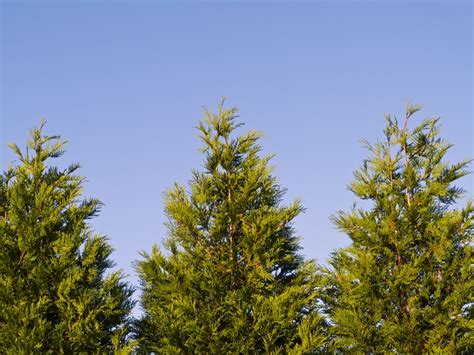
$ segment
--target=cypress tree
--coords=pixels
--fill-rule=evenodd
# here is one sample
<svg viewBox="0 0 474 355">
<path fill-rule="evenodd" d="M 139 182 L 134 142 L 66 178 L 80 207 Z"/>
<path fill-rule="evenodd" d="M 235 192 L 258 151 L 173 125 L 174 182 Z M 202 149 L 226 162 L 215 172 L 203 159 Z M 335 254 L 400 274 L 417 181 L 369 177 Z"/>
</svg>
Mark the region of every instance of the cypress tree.
<svg viewBox="0 0 474 355">
<path fill-rule="evenodd" d="M 58 136 L 47 136 L 42 134 L 44 120 L 39 128 L 33 129 L 25 151 L 21 151 L 15 143 L 10 146 L 18 157 L 18 164 L 12 165 L 0 177 L 0 353 L 22 354 L 45 353 L 106 353 L 122 349 L 129 331 L 129 315 L 133 305 L 131 297 L 133 290 L 124 280 L 121 272 L 104 273 L 114 265 L 109 257 L 113 250 L 105 237 L 93 233 L 89 221 L 99 213 L 101 204 L 97 199 L 81 198 L 83 178 L 75 174 L 80 165 L 74 164 L 63 170 L 50 164 L 50 159 L 63 155 L 65 142 Z"/>
<path fill-rule="evenodd" d="M 316 351 L 324 342 L 323 321 L 317 312 L 317 290 L 320 280 L 313 261 L 304 261 L 299 253 L 299 241 L 292 226 L 293 220 L 303 209 L 299 201 L 283 206 L 282 201 L 285 191 L 277 182 L 269 166 L 270 156 L 260 157 L 259 133 L 252 131 L 237 136 L 234 131 L 243 124 L 236 122 L 237 109 L 223 109 L 221 104 L 216 115 L 207 113 L 206 118 L 198 127 L 205 157 L 204 171 L 194 171 L 188 189 L 177 184 L 165 194 L 165 208 L 168 234 L 161 248 L 155 245 L 150 254 L 143 253 L 143 259 L 136 263 L 143 291 L 141 303 L 145 314 L 137 326 L 142 349 L 159 353 L 298 353 Z"/>
<path fill-rule="evenodd" d="M 365 208 L 354 208 L 348 212 L 340 212 L 333 216 L 334 224 L 351 239 L 351 245 L 333 253 L 327 273 L 327 281 L 325 299 L 326 311 L 333 324 L 334 349 L 351 352 L 370 353 L 393 352 L 415 354 L 428 352 L 443 353 L 470 353 L 474 350 L 473 325 L 473 309 L 472 248 L 474 210 L 471 200 L 459 208 L 456 204 L 465 191 L 453 183 L 467 174 L 468 160 L 452 164 L 446 161 L 445 154 L 452 145 L 439 137 L 439 118 L 428 118 L 411 130 L 407 126 L 413 114 L 420 110 L 419 106 L 408 105 L 404 122 L 400 125 L 395 117 L 386 116 L 385 140 L 372 145 L 366 143 L 370 156 L 355 173 L 355 179 L 349 186 L 349 190 L 364 201 Z"/>
</svg>

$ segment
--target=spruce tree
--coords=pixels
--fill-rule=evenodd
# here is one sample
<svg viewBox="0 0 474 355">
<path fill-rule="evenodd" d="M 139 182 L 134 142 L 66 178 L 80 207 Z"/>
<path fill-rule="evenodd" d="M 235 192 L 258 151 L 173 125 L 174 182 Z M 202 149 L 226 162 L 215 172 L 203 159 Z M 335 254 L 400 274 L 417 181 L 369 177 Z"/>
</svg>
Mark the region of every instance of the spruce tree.
<svg viewBox="0 0 474 355">
<path fill-rule="evenodd" d="M 141 301 L 144 315 L 137 328 L 142 349 L 159 353 L 299 353 L 317 351 L 324 342 L 323 321 L 317 312 L 317 290 L 320 280 L 313 261 L 304 261 L 299 253 L 300 245 L 292 225 L 294 218 L 304 210 L 299 201 L 283 206 L 282 201 L 285 191 L 277 182 L 269 165 L 270 156 L 260 157 L 259 133 L 252 131 L 237 136 L 235 130 L 243 124 L 237 122 L 237 109 L 223 109 L 221 104 L 216 115 L 208 113 L 198 127 L 205 157 L 204 171 L 194 171 L 188 189 L 177 184 L 166 193 L 165 202 L 166 224 L 168 233 L 161 248 L 155 245 L 150 255 L 145 253 L 137 265 L 143 292 Z"/>
<path fill-rule="evenodd" d="M 15 143 L 10 146 L 18 157 L 18 163 L 9 167 L 0 177 L 0 353 L 19 354 L 54 353 L 108 353 L 123 348 L 129 330 L 130 314 L 133 304 L 131 297 L 133 290 L 124 280 L 121 272 L 104 273 L 114 265 L 109 257 L 113 250 L 105 237 L 94 234 L 88 221 L 99 212 L 101 204 L 97 199 L 81 198 L 83 178 L 75 174 L 80 165 L 74 164 L 63 170 L 51 165 L 50 159 L 63 155 L 65 142 L 57 136 L 42 135 L 43 121 L 41 127 L 33 129 L 25 151 L 21 151 Z"/>
<path fill-rule="evenodd" d="M 351 245 L 333 253 L 327 273 L 327 284 L 325 298 L 326 311 L 333 324 L 332 330 L 335 349 L 358 353 L 374 353 L 391 352 L 417 354 L 429 352 L 442 353 L 470 353 L 474 352 L 473 313 L 472 245 L 474 229 L 472 201 L 458 208 L 457 203 L 465 191 L 453 184 L 467 174 L 468 160 L 452 164 L 446 161 L 445 155 L 451 145 L 439 137 L 439 118 L 427 119 L 410 131 L 408 126 L 412 115 L 421 110 L 419 106 L 408 105 L 404 122 L 400 125 L 395 117 L 386 116 L 385 139 L 373 145 L 366 143 L 370 156 L 355 173 L 355 179 L 349 186 L 349 190 L 364 201 L 365 208 L 354 207 L 350 212 L 338 212 L 333 218 L 335 225 L 351 239 Z"/>
</svg>

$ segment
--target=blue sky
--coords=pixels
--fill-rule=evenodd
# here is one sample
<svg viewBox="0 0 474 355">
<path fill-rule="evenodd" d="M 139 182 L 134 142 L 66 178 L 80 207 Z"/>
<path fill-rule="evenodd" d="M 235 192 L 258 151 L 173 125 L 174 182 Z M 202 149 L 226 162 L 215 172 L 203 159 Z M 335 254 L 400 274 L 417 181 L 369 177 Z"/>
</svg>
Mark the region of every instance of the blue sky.
<svg viewBox="0 0 474 355">
<path fill-rule="evenodd" d="M 408 99 L 425 106 L 416 120 L 435 115 L 442 115 L 442 135 L 456 144 L 448 156 L 452 161 L 473 156 L 472 61 L 472 6 L 471 2 L 336 2 L 225 2 L 141 2 L 93 1 L 62 2 L 2 1 L 1 6 L 1 167 L 5 168 L 13 157 L 5 146 L 12 141 L 24 145 L 28 130 L 44 116 L 48 121 L 46 133 L 61 135 L 70 142 L 67 153 L 58 164 L 80 162 L 83 166 L 81 173 L 87 177 L 86 195 L 100 198 L 105 204 L 100 216 L 93 221 L 96 230 L 110 237 L 117 265 L 131 275 L 130 281 L 137 282 L 131 264 L 140 249 L 147 251 L 164 236 L 163 192 L 175 182 L 186 183 L 191 177 L 191 169 L 203 165 L 195 127 L 203 115 L 203 105 L 213 110 L 223 96 L 228 105 L 239 107 L 245 128 L 263 130 L 263 152 L 276 154 L 274 162 L 280 183 L 288 188 L 287 201 L 301 195 L 307 211 L 297 219 L 295 227 L 303 238 L 304 256 L 323 262 L 332 250 L 347 244 L 347 239 L 332 227 L 328 217 L 339 209 L 348 209 L 355 199 L 346 189 L 353 173 L 367 153 L 358 142 L 364 137 L 372 141 L 382 136 L 385 112 L 401 116 Z M 474 180 L 472 175 L 461 183 L 472 195 Z"/>
</svg>

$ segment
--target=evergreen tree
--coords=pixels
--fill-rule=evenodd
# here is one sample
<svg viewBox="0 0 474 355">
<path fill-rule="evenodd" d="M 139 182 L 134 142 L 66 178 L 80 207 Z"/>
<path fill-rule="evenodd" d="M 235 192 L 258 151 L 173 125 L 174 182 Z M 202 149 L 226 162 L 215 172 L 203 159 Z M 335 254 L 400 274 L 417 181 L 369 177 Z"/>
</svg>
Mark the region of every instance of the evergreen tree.
<svg viewBox="0 0 474 355">
<path fill-rule="evenodd" d="M 165 202 L 168 234 L 163 243 L 164 251 L 155 245 L 149 255 L 145 253 L 137 266 L 143 289 L 142 304 L 144 316 L 137 327 L 143 350 L 164 353 L 299 353 L 317 351 L 324 342 L 323 321 L 317 312 L 317 289 L 320 279 L 313 261 L 304 262 L 299 253 L 299 240 L 294 233 L 292 221 L 303 210 L 298 200 L 286 207 L 281 204 L 285 190 L 278 185 L 269 165 L 270 157 L 260 157 L 259 133 L 252 131 L 236 137 L 235 130 L 242 125 L 236 122 L 237 109 L 224 109 L 221 104 L 217 114 L 207 113 L 207 118 L 198 126 L 205 156 L 204 172 L 194 171 L 189 190 L 177 185 L 167 192 Z"/>
<path fill-rule="evenodd" d="M 445 155 L 451 145 L 439 137 L 439 119 L 427 119 L 410 131 L 407 122 L 421 107 L 408 105 L 403 126 L 399 125 L 395 117 L 386 116 L 385 140 L 372 146 L 366 143 L 371 155 L 355 173 L 355 180 L 348 187 L 360 199 L 367 201 L 367 208 L 354 208 L 349 212 L 339 212 L 332 218 L 337 227 L 351 238 L 351 245 L 334 253 L 330 259 L 331 267 L 327 269 L 327 285 L 325 297 L 326 311 L 332 322 L 335 349 L 352 352 L 369 353 L 392 352 L 414 354 L 429 352 L 446 353 L 470 353 L 474 352 L 473 315 L 472 243 L 474 230 L 473 224 L 474 208 L 470 201 L 461 209 L 456 208 L 456 202 L 465 192 L 453 183 L 467 174 L 468 161 L 451 164 L 445 161 Z"/>
<path fill-rule="evenodd" d="M 88 221 L 98 214 L 101 205 L 98 200 L 81 198 L 83 178 L 75 174 L 80 165 L 74 164 L 63 170 L 49 165 L 49 159 L 61 157 L 65 143 L 57 136 L 42 136 L 43 121 L 41 127 L 32 130 L 26 151 L 22 152 L 15 143 L 11 145 L 19 160 L 18 165 L 11 166 L 0 178 L 0 353 L 19 354 L 50 353 L 107 353 L 121 348 L 129 331 L 129 315 L 133 305 L 131 298 L 133 289 L 124 282 L 121 272 L 105 273 L 113 264 L 109 257 L 112 250 L 105 237 L 94 235 Z"/>
</svg>

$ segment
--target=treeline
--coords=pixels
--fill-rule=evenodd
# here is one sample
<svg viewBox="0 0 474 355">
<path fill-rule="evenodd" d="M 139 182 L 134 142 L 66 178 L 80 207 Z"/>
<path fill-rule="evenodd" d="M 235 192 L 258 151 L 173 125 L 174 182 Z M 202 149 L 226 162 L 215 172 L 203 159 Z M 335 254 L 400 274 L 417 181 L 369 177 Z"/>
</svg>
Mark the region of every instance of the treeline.
<svg viewBox="0 0 474 355">
<path fill-rule="evenodd" d="M 100 212 L 101 202 L 81 196 L 83 179 L 77 172 L 79 165 L 74 164 L 65 169 L 55 167 L 52 160 L 63 156 L 65 144 L 59 137 L 43 135 L 43 124 L 32 131 L 25 151 L 12 143 L 17 159 L 0 177 L 0 354 L 152 353 L 175 354 L 235 354 L 386 353 L 474 353 L 474 340 L 472 259 L 474 208 L 470 201 L 459 207 L 458 201 L 465 191 L 453 184 L 468 173 L 469 160 L 450 164 L 444 157 L 451 145 L 439 137 L 439 118 L 427 119 L 410 129 L 411 117 L 421 108 L 409 105 L 402 123 L 387 114 L 382 139 L 373 144 L 366 143 L 369 153 L 348 188 L 369 207 L 337 212 L 332 218 L 333 223 L 351 239 L 350 245 L 331 253 L 327 267 L 303 258 L 292 221 L 304 210 L 299 200 L 285 206 L 282 201 L 286 190 L 278 184 L 269 164 L 272 157 L 261 154 L 260 132 L 252 131 L 239 135 L 236 131 L 242 124 L 237 120 L 237 109 L 220 106 L 215 114 L 208 113 L 198 128 L 203 145 L 204 169 L 193 171 L 189 186 L 175 185 L 166 192 L 165 205 L 167 235 L 162 244 L 137 257 L 136 270 L 140 279 L 142 316 L 139 320 L 132 317 L 134 287 L 126 282 L 121 272 L 110 272 L 112 248 L 105 237 L 94 233 L 89 221 Z"/>
</svg>

